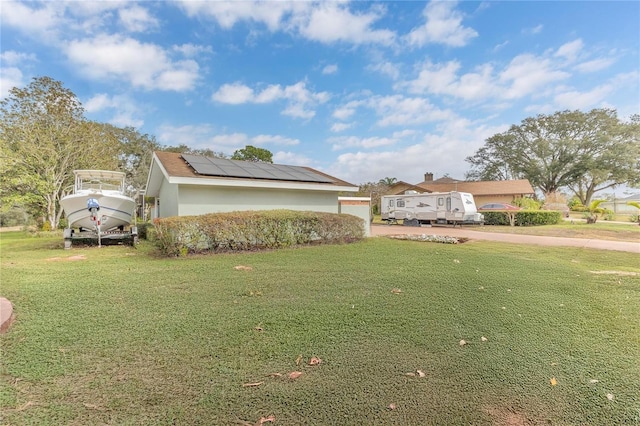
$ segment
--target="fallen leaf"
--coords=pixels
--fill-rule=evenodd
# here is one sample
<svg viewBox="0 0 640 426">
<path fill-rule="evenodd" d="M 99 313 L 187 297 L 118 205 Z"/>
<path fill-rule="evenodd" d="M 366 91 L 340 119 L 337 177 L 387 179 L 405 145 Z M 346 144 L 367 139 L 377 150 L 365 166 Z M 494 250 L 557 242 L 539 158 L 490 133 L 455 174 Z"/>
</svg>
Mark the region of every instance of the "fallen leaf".
<svg viewBox="0 0 640 426">
<path fill-rule="evenodd" d="M 466 345 L 468 343 L 464 340 L 460 340 L 459 345 L 462 346 Z"/>
<path fill-rule="evenodd" d="M 459 264 L 460 262 L 460 260 L 456 259 L 454 259 L 453 262 Z"/>
<path fill-rule="evenodd" d="M 414 377 L 416 376 L 416 373 L 412 372 L 409 372 L 404 374 L 407 376 Z"/>
<path fill-rule="evenodd" d="M 303 373 L 299 371 L 295 371 L 290 373 L 289 373 L 288 377 L 290 378 L 288 379 L 296 379 L 300 377 Z"/>
<path fill-rule="evenodd" d="M 482 336 L 481 339 L 482 342 L 486 342 L 488 339 L 486 337 Z"/>
<path fill-rule="evenodd" d="M 609 401 L 615 400 L 613 399 L 615 398 L 613 394 L 609 393 L 608 392 L 606 396 Z"/>
<path fill-rule="evenodd" d="M 322 361 L 321 359 L 315 356 L 309 360 L 308 364 L 312 366 L 319 365 Z"/>
<path fill-rule="evenodd" d="M 399 294 L 402 293 L 402 290 L 398 288 L 394 288 L 390 291 L 395 294 Z"/>
<path fill-rule="evenodd" d="M 599 382 L 599 380 L 595 379 L 591 379 L 589 382 L 589 383 L 594 384 Z"/>
<path fill-rule="evenodd" d="M 504 306 L 500 309 L 505 310 L 506 310 L 506 306 L 505 308 Z"/>
<path fill-rule="evenodd" d="M 275 416 L 273 415 L 271 415 L 267 417 L 262 417 L 256 422 L 256 426 L 258 426 L 268 422 L 272 423 L 275 422 Z"/>
<path fill-rule="evenodd" d="M 264 331 L 263 327 L 261 325 L 257 325 L 259 326 L 254 327 L 254 330 L 260 332 Z"/>
<path fill-rule="evenodd" d="M 301 363 L 303 358 L 302 355 L 299 355 L 296 359 L 295 363 L 297 364 L 295 365 L 300 365 Z"/>
<path fill-rule="evenodd" d="M 555 377 L 552 377 L 550 380 L 550 382 L 551 386 L 555 386 L 557 385 L 557 381 Z"/>
<path fill-rule="evenodd" d="M 282 374 L 277 372 L 273 373 L 268 374 L 268 377 L 282 377 Z"/>
<path fill-rule="evenodd" d="M 395 410 L 397 407 L 398 406 L 394 403 L 390 403 L 392 404 L 389 404 L 387 408 L 390 410 Z"/>
<path fill-rule="evenodd" d="M 419 377 L 423 378 L 427 376 L 426 375 L 422 370 L 417 370 L 416 373 L 417 373 Z"/>
<path fill-rule="evenodd" d="M 483 291 L 484 289 L 483 285 L 482 287 L 481 285 L 478 289 L 478 290 Z"/>
<path fill-rule="evenodd" d="M 259 386 L 265 382 L 255 382 L 253 383 L 246 383 L 241 386 L 245 387 L 255 387 Z"/>
<path fill-rule="evenodd" d="M 251 271 L 253 268 L 249 266 L 242 265 L 238 265 L 233 268 L 236 270 L 240 270 Z"/>
</svg>

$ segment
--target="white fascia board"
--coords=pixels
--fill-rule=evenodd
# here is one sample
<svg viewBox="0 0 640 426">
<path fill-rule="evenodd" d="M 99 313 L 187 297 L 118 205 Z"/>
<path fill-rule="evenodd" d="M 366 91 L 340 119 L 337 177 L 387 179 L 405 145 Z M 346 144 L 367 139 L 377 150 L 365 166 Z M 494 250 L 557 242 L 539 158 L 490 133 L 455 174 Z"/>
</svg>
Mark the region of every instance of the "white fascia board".
<svg viewBox="0 0 640 426">
<path fill-rule="evenodd" d="M 342 186 L 315 184 L 300 182 L 295 182 L 259 180 L 253 180 L 249 181 L 245 180 L 211 179 L 181 177 L 169 177 L 169 183 L 176 184 L 211 186 L 236 187 L 262 188 L 277 189 L 310 190 L 316 191 L 347 192 L 357 192 L 360 188 L 353 186 Z"/>
<path fill-rule="evenodd" d="M 371 201 L 371 197 L 345 197 L 341 196 L 337 198 L 340 201 Z"/>
<path fill-rule="evenodd" d="M 160 185 L 163 177 L 168 180 L 169 177 L 167 171 L 157 157 L 157 156 L 154 152 L 145 189 L 149 195 L 153 194 L 154 190 L 159 192 Z"/>
</svg>

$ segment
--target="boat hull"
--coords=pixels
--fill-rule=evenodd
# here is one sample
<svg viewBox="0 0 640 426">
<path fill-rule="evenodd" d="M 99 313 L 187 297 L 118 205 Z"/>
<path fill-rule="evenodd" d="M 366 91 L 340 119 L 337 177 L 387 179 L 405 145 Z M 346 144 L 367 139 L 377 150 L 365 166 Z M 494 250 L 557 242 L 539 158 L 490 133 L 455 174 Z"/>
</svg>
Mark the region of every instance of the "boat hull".
<svg viewBox="0 0 640 426">
<path fill-rule="evenodd" d="M 123 228 L 131 225 L 136 205 L 135 201 L 131 198 L 115 192 L 111 194 L 97 191 L 87 191 L 66 196 L 61 199 L 60 203 L 65 213 L 68 223 L 68 228 L 82 228 L 92 230 L 96 229 L 97 223 L 92 220 L 92 213 L 87 206 L 90 199 L 96 200 L 99 206 L 96 212 L 96 215 L 100 223 L 100 230 L 106 231 L 118 228 Z"/>
</svg>

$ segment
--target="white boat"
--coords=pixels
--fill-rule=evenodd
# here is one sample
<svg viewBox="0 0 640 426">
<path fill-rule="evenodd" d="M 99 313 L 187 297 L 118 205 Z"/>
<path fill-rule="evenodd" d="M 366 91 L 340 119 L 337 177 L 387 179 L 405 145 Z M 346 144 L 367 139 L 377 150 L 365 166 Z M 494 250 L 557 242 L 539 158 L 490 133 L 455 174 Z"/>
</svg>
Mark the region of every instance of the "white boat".
<svg viewBox="0 0 640 426">
<path fill-rule="evenodd" d="M 136 206 L 135 200 L 125 194 L 125 174 L 121 172 L 98 170 L 74 170 L 75 180 L 73 192 L 60 200 L 60 204 L 65 212 L 69 229 L 76 228 L 82 231 L 96 231 L 99 237 L 101 232 L 115 230 L 122 231 L 132 223 Z"/>
</svg>

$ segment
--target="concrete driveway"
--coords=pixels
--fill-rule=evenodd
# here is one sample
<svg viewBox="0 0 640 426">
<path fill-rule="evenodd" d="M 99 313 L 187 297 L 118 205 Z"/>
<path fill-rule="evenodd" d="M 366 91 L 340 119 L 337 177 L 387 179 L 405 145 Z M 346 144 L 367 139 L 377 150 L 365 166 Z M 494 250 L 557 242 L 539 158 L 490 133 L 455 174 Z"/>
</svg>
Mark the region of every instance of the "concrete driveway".
<svg viewBox="0 0 640 426">
<path fill-rule="evenodd" d="M 390 235 L 420 234 L 448 236 L 476 240 L 496 241 L 509 243 L 548 246 L 578 247 L 605 250 L 625 251 L 640 254 L 640 241 L 636 242 L 626 242 L 592 239 L 588 239 L 526 235 L 488 232 L 474 231 L 473 228 L 443 226 L 423 227 L 413 227 L 398 225 L 385 225 L 371 224 L 371 237 Z"/>
</svg>

